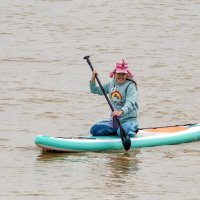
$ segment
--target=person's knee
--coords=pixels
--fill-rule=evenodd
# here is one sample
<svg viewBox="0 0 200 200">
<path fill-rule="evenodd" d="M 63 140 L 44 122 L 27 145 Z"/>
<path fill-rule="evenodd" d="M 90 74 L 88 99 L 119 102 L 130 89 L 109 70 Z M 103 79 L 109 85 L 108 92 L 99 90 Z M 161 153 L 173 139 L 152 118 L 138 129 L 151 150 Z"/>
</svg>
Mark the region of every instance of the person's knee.
<svg viewBox="0 0 200 200">
<path fill-rule="evenodd" d="M 90 133 L 94 136 L 102 136 L 111 135 L 113 134 L 113 130 L 108 126 L 104 125 L 98 125 L 96 124 L 92 126 L 90 130 Z"/>
<path fill-rule="evenodd" d="M 96 124 L 92 126 L 90 130 L 90 133 L 94 136 L 98 135 L 98 128 Z"/>
</svg>

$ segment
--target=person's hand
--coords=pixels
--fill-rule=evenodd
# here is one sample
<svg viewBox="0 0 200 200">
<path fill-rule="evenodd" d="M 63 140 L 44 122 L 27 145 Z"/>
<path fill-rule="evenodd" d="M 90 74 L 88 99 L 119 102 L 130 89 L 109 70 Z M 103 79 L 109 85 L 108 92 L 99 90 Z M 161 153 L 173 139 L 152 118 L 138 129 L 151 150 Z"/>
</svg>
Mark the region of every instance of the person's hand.
<svg viewBox="0 0 200 200">
<path fill-rule="evenodd" d="M 92 73 L 92 75 L 91 82 L 95 82 L 95 78 L 97 74 L 98 76 L 98 73 L 94 70 Z"/>
<path fill-rule="evenodd" d="M 114 117 L 115 116 L 121 116 L 123 114 L 123 110 L 119 110 L 119 111 L 116 110 L 112 112 L 112 116 Z"/>
</svg>

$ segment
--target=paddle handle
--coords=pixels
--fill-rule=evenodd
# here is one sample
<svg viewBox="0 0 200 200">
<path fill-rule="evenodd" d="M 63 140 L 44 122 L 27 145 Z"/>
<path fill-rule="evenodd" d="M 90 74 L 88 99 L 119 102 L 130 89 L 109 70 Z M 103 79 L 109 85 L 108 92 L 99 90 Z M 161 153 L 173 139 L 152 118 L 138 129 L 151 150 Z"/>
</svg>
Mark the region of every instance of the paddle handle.
<svg viewBox="0 0 200 200">
<path fill-rule="evenodd" d="M 114 109 L 105 91 L 105 90 L 102 85 L 97 75 L 95 77 L 104 95 L 109 105 L 111 110 L 112 110 L 113 113 Z M 94 69 L 91 63 L 89 57 L 91 56 L 85 56 L 84 59 L 86 59 L 88 64 L 90 67 L 93 73 Z"/>
</svg>

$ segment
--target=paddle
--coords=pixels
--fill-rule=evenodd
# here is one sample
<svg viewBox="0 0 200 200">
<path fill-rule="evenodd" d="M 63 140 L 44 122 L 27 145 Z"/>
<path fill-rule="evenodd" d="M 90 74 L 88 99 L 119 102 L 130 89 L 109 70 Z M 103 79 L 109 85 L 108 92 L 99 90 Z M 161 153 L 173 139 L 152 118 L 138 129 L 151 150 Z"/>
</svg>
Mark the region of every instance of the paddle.
<svg viewBox="0 0 200 200">
<path fill-rule="evenodd" d="M 120 123 L 119 118 L 118 120 L 117 116 L 114 116 L 114 121 L 115 119 L 118 125 L 119 125 L 120 131 L 120 135 L 122 142 L 123 145 L 125 150 L 128 151 L 130 149 L 131 145 L 131 141 L 128 135 L 123 128 Z M 95 76 L 97 77 L 95 77 L 105 97 L 109 105 L 112 112 L 114 111 L 114 109 L 102 85 L 97 75 Z M 91 63 L 89 58 L 91 57 L 89 56 L 85 56 L 84 59 L 86 59 L 88 64 L 90 67 L 93 73 L 94 69 Z"/>
</svg>

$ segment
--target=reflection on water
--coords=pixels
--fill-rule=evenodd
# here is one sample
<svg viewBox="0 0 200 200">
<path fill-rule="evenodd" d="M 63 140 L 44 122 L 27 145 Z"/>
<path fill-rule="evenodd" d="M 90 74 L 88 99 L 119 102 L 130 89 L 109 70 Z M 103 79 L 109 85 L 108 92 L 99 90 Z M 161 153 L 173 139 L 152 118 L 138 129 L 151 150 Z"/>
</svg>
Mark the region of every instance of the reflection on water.
<svg viewBox="0 0 200 200">
<path fill-rule="evenodd" d="M 96 152 L 88 153 L 90 152 L 76 153 L 65 153 L 51 152 L 47 152 L 43 151 L 37 156 L 36 161 L 43 162 L 43 163 L 50 162 L 48 163 L 57 162 L 57 163 L 64 162 L 69 162 L 67 161 L 74 162 L 85 163 L 85 162 L 89 163 L 93 166 L 97 167 L 100 164 L 106 165 L 106 168 L 112 178 L 119 178 L 123 175 L 124 177 L 124 175 L 128 176 L 128 175 L 138 171 L 138 160 L 136 156 L 140 152 L 137 148 L 136 150 L 127 152 L 121 152 L 123 153 L 118 152 L 112 153 L 114 152 L 104 152 L 98 153 L 100 152 Z"/>
<path fill-rule="evenodd" d="M 86 159 L 87 160 L 96 159 L 94 163 L 103 163 L 108 164 L 109 167 L 112 172 L 116 172 L 116 174 L 121 174 L 121 173 L 125 175 L 129 173 L 129 172 L 136 171 L 138 170 L 137 165 L 137 161 L 138 163 L 136 156 L 139 152 L 139 149 L 135 149 L 137 150 L 126 152 L 100 152 L 102 153 L 97 152 L 93 152 L 91 153 L 87 152 L 69 153 L 55 152 L 45 151 L 41 151 L 39 155 L 37 156 L 36 161 L 43 162 L 53 162 L 72 161 L 77 161 L 79 160 L 81 162 Z"/>
<path fill-rule="evenodd" d="M 123 152 L 95 152 L 91 153 L 87 152 L 83 153 L 57 153 L 45 152 L 41 153 L 37 156 L 36 163 L 37 166 L 44 165 L 45 163 L 52 167 L 63 170 L 56 173 L 60 178 L 58 179 L 66 179 L 63 177 L 76 177 L 77 187 L 84 193 L 86 192 L 85 189 L 91 190 L 95 189 L 97 194 L 99 194 L 101 197 L 103 193 L 111 196 L 115 196 L 117 194 L 121 195 L 117 190 L 123 188 L 128 184 L 135 185 L 134 180 L 134 176 L 138 174 L 139 169 L 138 165 L 139 159 L 138 161 L 137 155 L 141 152 L 138 150 L 127 152 Z M 86 176 L 88 181 L 85 180 L 84 185 L 80 184 Z M 65 184 L 65 190 L 69 189 Z M 74 188 L 70 188 L 72 192 Z M 105 188 L 110 188 L 106 191 Z M 134 194 L 130 195 L 134 197 Z"/>
<path fill-rule="evenodd" d="M 131 153 L 125 153 L 117 154 L 108 158 L 110 158 L 110 162 L 109 165 L 111 172 L 113 178 L 118 178 L 123 175 L 129 176 L 127 175 L 132 174 L 133 174 L 137 172 L 138 170 L 138 162 L 139 162 L 136 156 L 139 152 L 139 150 L 133 150 L 135 151 L 131 151 Z"/>
</svg>

